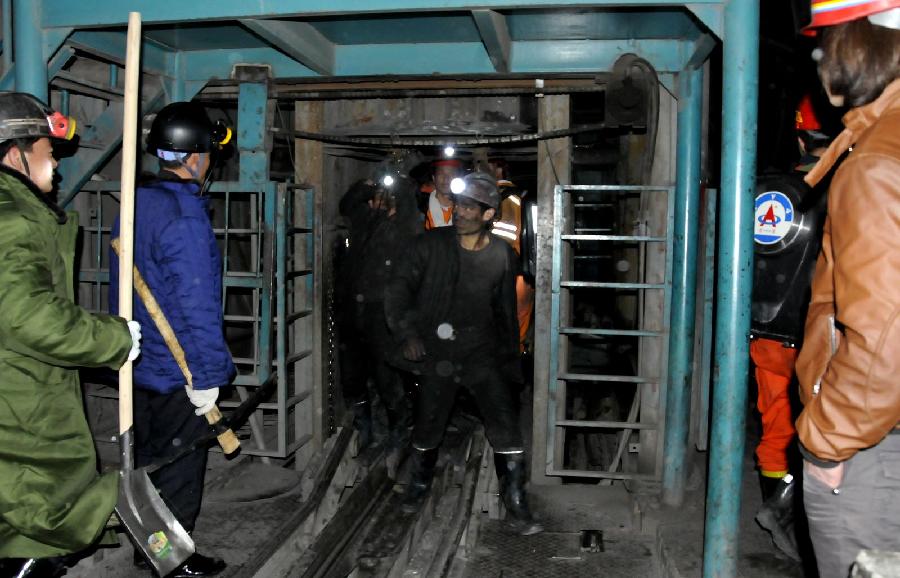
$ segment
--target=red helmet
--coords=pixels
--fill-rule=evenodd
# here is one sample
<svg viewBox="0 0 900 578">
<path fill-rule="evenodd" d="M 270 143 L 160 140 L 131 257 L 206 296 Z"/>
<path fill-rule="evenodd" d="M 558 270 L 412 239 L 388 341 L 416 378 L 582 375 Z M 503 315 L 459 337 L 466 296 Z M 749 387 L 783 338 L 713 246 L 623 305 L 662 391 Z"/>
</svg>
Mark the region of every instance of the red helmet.
<svg viewBox="0 0 900 578">
<path fill-rule="evenodd" d="M 900 0 L 811 0 L 811 23 L 802 31 L 806 34 L 814 34 L 817 28 L 835 25 L 870 16 L 900 7 Z M 890 27 L 897 27 L 889 23 L 874 22 L 880 25 Z"/>
<path fill-rule="evenodd" d="M 821 124 L 816 116 L 809 94 L 805 94 L 802 98 L 796 110 L 795 126 L 797 130 L 821 130 Z"/>
</svg>

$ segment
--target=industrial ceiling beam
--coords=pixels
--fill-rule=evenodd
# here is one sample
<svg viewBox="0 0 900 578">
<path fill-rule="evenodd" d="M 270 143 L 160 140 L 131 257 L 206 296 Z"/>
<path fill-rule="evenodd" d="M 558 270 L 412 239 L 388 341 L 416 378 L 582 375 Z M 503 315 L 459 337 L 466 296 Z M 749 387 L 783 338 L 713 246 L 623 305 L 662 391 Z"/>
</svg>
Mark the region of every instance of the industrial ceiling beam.
<svg viewBox="0 0 900 578">
<path fill-rule="evenodd" d="M 74 50 L 68 47 L 62 47 L 50 61 L 47 68 L 48 79 L 52 80 L 68 63 L 75 54 Z M 10 69 L 5 72 L 0 80 L 0 90 L 5 91 L 10 91 L 15 90 L 15 64 Z"/>
<path fill-rule="evenodd" d="M 510 69 L 511 40 L 505 17 L 501 14 L 493 10 L 473 10 L 472 14 L 491 62 L 498 73 L 508 73 Z"/>
<path fill-rule="evenodd" d="M 720 39 L 724 39 L 724 15 L 723 8 L 724 2 L 716 4 L 692 2 L 694 3 L 685 3 L 685 7 L 689 10 L 714 34 Z"/>
<path fill-rule="evenodd" d="M 124 66 L 125 60 L 125 45 L 126 35 L 125 31 L 109 31 L 79 30 L 72 34 L 67 41 L 67 45 L 101 59 Z M 171 74 L 170 67 L 170 52 L 156 44 L 145 39 L 142 43 L 142 72 L 156 74 Z"/>
<path fill-rule="evenodd" d="M 304 22 L 273 20 L 241 19 L 241 23 L 250 30 L 271 44 L 276 48 L 305 66 L 323 76 L 330 76 L 334 74 L 335 62 L 335 45 L 311 25 Z"/>
<path fill-rule="evenodd" d="M 111 10 L 109 0 L 81 0 L 77 3 L 70 0 L 43 0 L 41 25 L 45 28 L 64 27 L 88 28 L 93 27 L 126 26 L 129 11 L 139 11 L 146 26 L 155 23 L 224 20 L 237 20 L 245 18 L 281 18 L 376 13 L 469 11 L 479 9 L 492 9 L 497 10 L 550 8 L 557 9 L 613 6 L 642 8 L 679 7 L 686 5 L 680 0 L 604 0 L 587 3 L 583 0 L 488 0 L 451 2 L 447 0 L 367 0 L 361 10 L 359 0 L 305 0 L 300 11 L 296 0 L 268 0 L 264 2 L 248 2 L 244 0 L 221 0 L 205 3 L 202 10 L 198 10 L 196 3 L 173 0 L 159 0 L 153 3 L 142 0 L 117 0 L 115 10 Z M 696 0 L 690 3 L 694 12 L 706 5 L 718 8 L 725 4 L 724 0 Z"/>
<path fill-rule="evenodd" d="M 687 69 L 695 69 L 702 66 L 709 56 L 716 44 L 716 40 L 709 34 L 703 34 L 692 44 L 692 52 L 685 67 Z"/>
</svg>

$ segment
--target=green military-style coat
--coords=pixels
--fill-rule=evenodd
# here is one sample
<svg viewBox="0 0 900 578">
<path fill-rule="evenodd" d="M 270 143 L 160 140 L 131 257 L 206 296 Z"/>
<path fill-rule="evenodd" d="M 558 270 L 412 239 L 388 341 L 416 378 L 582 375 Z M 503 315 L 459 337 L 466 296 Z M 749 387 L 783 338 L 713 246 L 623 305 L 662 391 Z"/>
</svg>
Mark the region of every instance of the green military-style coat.
<svg viewBox="0 0 900 578">
<path fill-rule="evenodd" d="M 0 164 L 0 558 L 44 557 L 79 551 L 98 538 L 116 503 L 118 478 L 115 473 L 98 476 L 93 439 L 85 417 L 77 367 L 121 367 L 131 347 L 130 334 L 124 319 L 107 315 L 93 315 L 74 304 L 73 265 L 78 220 L 67 217 L 21 174 Z"/>
</svg>

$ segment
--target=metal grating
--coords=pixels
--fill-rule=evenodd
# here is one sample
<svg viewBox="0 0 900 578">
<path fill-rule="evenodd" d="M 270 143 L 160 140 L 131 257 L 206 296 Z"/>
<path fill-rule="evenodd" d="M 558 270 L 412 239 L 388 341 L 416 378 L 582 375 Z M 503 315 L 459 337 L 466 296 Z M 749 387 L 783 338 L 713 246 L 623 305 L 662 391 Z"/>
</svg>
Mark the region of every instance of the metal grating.
<svg viewBox="0 0 900 578">
<path fill-rule="evenodd" d="M 667 375 L 668 323 L 671 293 L 674 198 L 672 187 L 596 185 L 555 187 L 551 275 L 550 366 L 548 405 L 547 474 L 557 476 L 655 480 L 661 475 L 663 445 L 661 440 Z M 626 471 L 623 462 L 627 453 L 637 454 L 637 466 Z M 649 411 L 646 396 L 653 395 L 655 411 Z"/>
</svg>

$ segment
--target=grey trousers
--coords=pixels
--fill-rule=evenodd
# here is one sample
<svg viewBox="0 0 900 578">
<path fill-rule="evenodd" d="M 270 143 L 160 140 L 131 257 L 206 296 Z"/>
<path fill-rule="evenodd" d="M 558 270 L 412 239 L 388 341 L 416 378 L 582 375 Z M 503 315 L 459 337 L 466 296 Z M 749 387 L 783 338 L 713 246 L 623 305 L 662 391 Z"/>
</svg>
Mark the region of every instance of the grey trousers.
<svg viewBox="0 0 900 578">
<path fill-rule="evenodd" d="M 873 447 L 856 454 L 845 463 L 844 477 L 837 491 L 808 475 L 803 480 L 804 503 L 809 525 L 810 536 L 815 552 L 820 578 L 847 578 L 853 561 L 862 549 L 900 550 L 900 435 L 892 434 Z"/>
</svg>

